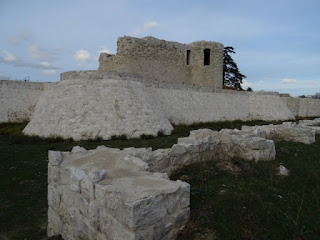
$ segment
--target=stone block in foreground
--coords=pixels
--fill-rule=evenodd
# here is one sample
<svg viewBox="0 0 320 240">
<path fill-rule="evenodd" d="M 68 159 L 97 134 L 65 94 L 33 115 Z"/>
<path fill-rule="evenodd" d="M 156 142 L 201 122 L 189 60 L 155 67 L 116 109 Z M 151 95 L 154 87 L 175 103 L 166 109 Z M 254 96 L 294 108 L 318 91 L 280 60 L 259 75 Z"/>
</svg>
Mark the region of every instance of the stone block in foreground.
<svg viewBox="0 0 320 240">
<path fill-rule="evenodd" d="M 181 181 L 170 181 L 166 174 L 148 172 L 148 165 L 138 158 L 129 155 L 124 151 L 103 147 L 88 151 L 84 149 L 75 148 L 73 152 L 59 152 L 49 151 L 48 182 L 48 236 L 62 235 L 63 239 L 121 239 L 125 240 L 146 239 L 175 239 L 179 230 L 189 220 L 190 188 L 189 184 Z"/>
</svg>

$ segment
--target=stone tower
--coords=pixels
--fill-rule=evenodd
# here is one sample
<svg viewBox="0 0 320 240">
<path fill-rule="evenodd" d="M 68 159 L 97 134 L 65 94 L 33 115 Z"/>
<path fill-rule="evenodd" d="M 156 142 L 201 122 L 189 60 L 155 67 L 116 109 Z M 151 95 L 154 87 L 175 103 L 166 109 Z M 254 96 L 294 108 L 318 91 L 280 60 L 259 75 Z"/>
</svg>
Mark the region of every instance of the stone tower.
<svg viewBox="0 0 320 240">
<path fill-rule="evenodd" d="M 221 89 L 223 84 L 223 44 L 215 42 L 199 41 L 189 44 L 183 44 L 161 40 L 151 37 L 146 37 L 141 39 L 130 37 L 120 37 L 117 43 L 117 54 L 113 55 L 105 53 L 100 53 L 99 64 L 99 71 L 111 71 L 133 73 L 141 75 L 147 84 L 153 82 L 172 84 L 184 84 L 190 86 L 204 87 Z"/>
</svg>

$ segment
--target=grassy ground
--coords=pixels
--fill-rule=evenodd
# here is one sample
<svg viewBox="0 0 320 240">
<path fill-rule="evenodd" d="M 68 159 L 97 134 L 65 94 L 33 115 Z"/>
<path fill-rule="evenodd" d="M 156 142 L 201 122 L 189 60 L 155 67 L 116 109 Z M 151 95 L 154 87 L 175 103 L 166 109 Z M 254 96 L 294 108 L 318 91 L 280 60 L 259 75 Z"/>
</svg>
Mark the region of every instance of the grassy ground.
<svg viewBox="0 0 320 240">
<path fill-rule="evenodd" d="M 253 164 L 235 159 L 231 165 L 234 171 L 224 170 L 217 166 L 217 162 L 213 161 L 184 168 L 173 178 L 181 178 L 191 184 L 191 221 L 178 239 L 193 239 L 205 237 L 209 239 L 300 239 L 319 239 L 320 233 L 320 196 L 320 138 L 317 142 L 311 145 L 281 142 L 277 142 L 277 158 L 274 162 Z M 47 211 L 47 150 L 70 150 L 77 145 L 90 149 L 100 145 L 122 148 L 127 147 L 152 147 L 153 149 L 171 147 L 179 137 L 188 136 L 190 130 L 201 128 L 209 128 L 217 131 L 223 128 L 240 128 L 243 122 L 237 121 L 233 122 L 197 124 L 189 126 L 181 125 L 176 126 L 172 135 L 149 139 L 99 141 L 95 140 L 75 142 L 71 140 L 63 140 L 59 138 L 43 139 L 36 137 L 24 137 L 21 132 L 26 123 L 0 123 L 0 239 L 23 239 L 27 240 L 46 239 Z M 275 176 L 275 168 L 280 162 L 290 169 L 292 174 L 287 178 Z M 263 124 L 263 122 L 250 122 L 246 125 Z"/>
</svg>

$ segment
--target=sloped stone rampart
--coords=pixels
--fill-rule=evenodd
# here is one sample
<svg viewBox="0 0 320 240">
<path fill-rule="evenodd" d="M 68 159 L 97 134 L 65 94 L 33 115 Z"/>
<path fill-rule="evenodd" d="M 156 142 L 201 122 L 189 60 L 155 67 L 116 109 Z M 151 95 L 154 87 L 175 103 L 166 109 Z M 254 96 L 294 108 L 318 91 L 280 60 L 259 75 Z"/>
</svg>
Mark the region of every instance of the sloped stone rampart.
<svg viewBox="0 0 320 240">
<path fill-rule="evenodd" d="M 297 124 L 293 122 L 284 122 L 284 123 L 280 125 L 276 125 L 270 124 L 272 125 L 254 126 L 242 126 L 242 130 L 256 134 L 257 136 L 269 139 L 276 140 L 299 142 L 307 144 L 310 144 L 315 142 L 315 131 L 307 127 L 302 126 Z"/>
<path fill-rule="evenodd" d="M 0 80 L 0 122 L 21 122 L 30 119 L 34 113 L 35 106 L 40 96 L 45 88 L 49 87 L 50 83 L 27 82 L 23 81 Z"/>
<path fill-rule="evenodd" d="M 160 130 L 165 134 L 170 134 L 173 128 L 169 121 L 149 91 L 142 82 L 141 78 L 130 75 L 109 73 L 101 74 L 96 71 L 91 71 L 87 72 L 74 72 L 62 74 L 62 79 L 53 90 L 51 89 L 41 96 L 36 107 L 34 116 L 26 127 L 23 132 L 28 135 L 36 135 L 44 137 L 56 136 L 60 136 L 64 138 L 72 138 L 76 140 L 85 139 L 93 139 L 99 137 L 104 139 L 108 139 L 113 135 L 120 135 L 125 134 L 129 137 L 138 137 L 142 134 L 147 134 L 156 135 Z"/>
</svg>

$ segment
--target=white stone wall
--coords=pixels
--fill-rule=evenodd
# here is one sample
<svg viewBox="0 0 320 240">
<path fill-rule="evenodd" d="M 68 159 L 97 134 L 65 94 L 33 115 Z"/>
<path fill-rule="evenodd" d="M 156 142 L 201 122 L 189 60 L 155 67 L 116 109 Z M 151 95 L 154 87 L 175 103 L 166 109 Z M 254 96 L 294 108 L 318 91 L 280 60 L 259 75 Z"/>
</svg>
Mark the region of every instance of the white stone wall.
<svg viewBox="0 0 320 240">
<path fill-rule="evenodd" d="M 21 81 L 5 80 L 0 80 L 0 122 L 20 122 L 26 120 L 30 120 L 31 116 L 33 115 L 35 106 L 41 94 L 44 87 L 44 83 L 30 82 Z"/>
<path fill-rule="evenodd" d="M 223 121 L 241 120 L 245 121 L 252 120 L 264 120 L 268 121 L 277 120 L 287 120 L 294 119 L 294 116 L 286 105 L 281 99 L 279 94 L 271 93 L 257 93 L 230 91 L 214 91 L 192 88 L 176 88 L 152 87 L 151 89 L 157 98 L 157 102 L 161 104 L 166 115 L 172 123 L 183 123 L 190 124 L 196 122 Z"/>
<path fill-rule="evenodd" d="M 288 107 L 296 117 L 316 117 L 320 116 L 320 99 L 300 98 L 286 97 L 282 97 L 282 100 L 286 103 Z"/>
</svg>

